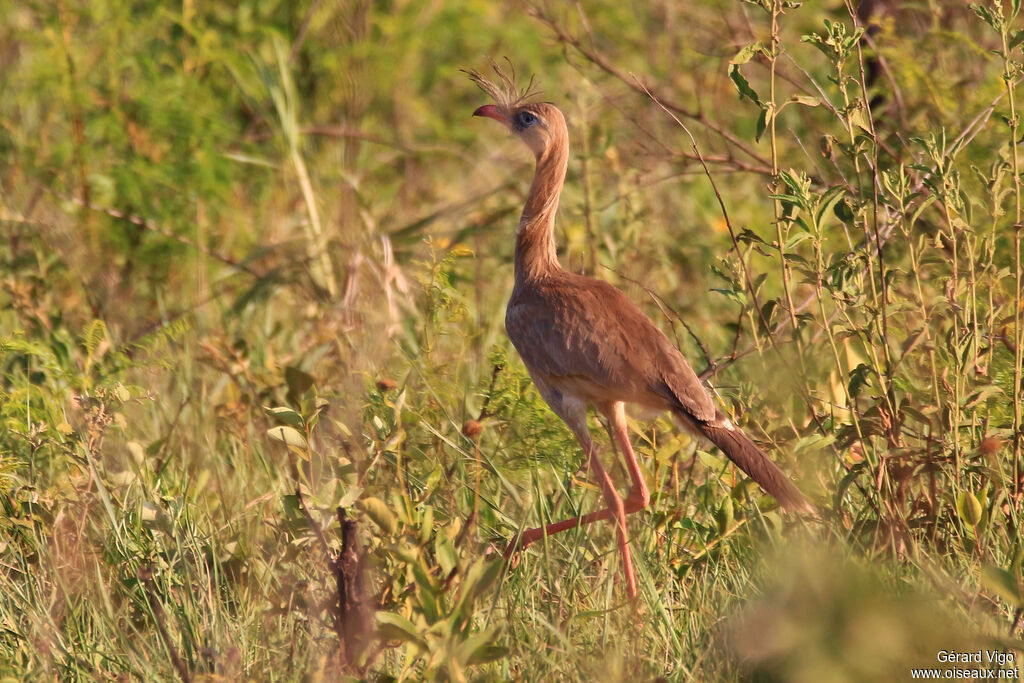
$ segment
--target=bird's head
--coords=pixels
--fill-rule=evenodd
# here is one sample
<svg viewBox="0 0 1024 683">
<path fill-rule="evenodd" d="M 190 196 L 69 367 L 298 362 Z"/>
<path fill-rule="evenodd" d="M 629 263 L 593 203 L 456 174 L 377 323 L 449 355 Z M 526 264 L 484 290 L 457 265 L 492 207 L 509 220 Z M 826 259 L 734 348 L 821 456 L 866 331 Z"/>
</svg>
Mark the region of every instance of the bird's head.
<svg viewBox="0 0 1024 683">
<path fill-rule="evenodd" d="M 566 136 L 566 126 L 564 118 L 559 110 L 549 103 L 540 102 L 520 105 L 512 108 L 506 108 L 493 104 L 481 106 L 474 111 L 474 116 L 485 116 L 503 123 L 509 130 L 523 141 L 537 157 L 543 156 L 557 143 Z"/>
<path fill-rule="evenodd" d="M 492 82 L 476 71 L 466 72 L 475 83 L 494 100 L 494 104 L 485 105 L 476 109 L 473 115 L 491 118 L 500 122 L 527 145 L 538 159 L 553 150 L 563 148 L 567 143 L 567 127 L 563 116 L 557 107 L 549 103 L 532 101 L 540 93 L 533 90 L 533 81 L 524 89 L 518 90 L 514 83 L 514 70 L 509 76 L 494 63 L 494 69 L 499 78 L 499 83 Z"/>
</svg>

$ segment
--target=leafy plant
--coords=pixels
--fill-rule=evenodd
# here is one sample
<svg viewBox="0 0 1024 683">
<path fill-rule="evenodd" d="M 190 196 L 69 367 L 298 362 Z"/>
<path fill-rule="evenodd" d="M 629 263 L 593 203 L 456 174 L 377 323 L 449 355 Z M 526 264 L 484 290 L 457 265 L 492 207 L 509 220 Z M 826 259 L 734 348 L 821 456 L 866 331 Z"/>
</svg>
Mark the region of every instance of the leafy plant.
<svg viewBox="0 0 1024 683">
<path fill-rule="evenodd" d="M 902 4 L 876 16 L 861 7 L 763 0 L 741 3 L 385 3 L 185 2 L 173 7 L 95 0 L 89 3 L 0 3 L 0 549 L 0 677 L 72 679 L 600 679 L 879 678 L 915 665 L 954 623 L 966 641 L 1020 653 L 1021 371 L 1024 348 L 1018 96 L 1024 43 L 1018 2 Z M 646 308 L 715 388 L 721 404 L 826 511 L 820 524 L 790 521 L 728 464 L 662 417 L 629 422 L 654 503 L 630 522 L 643 598 L 636 611 L 623 605 L 612 530 L 604 524 L 547 538 L 506 564 L 500 555 L 521 528 L 586 512 L 600 504 L 573 437 L 538 395 L 503 332 L 516 218 L 531 168 L 521 149 L 472 122 L 479 95 L 458 70 L 507 53 L 567 115 L 574 149 L 557 230 L 564 265 L 615 282 Z M 591 426 L 608 464 L 615 453 L 597 422 Z M 849 654 L 888 647 L 869 667 Z"/>
</svg>

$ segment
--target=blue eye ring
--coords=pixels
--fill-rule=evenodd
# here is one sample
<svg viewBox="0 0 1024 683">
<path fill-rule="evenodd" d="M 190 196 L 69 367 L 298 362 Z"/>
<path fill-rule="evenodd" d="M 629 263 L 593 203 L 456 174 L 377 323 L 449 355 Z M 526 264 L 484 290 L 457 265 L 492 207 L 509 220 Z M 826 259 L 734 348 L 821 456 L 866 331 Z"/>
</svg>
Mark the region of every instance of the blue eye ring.
<svg viewBox="0 0 1024 683">
<path fill-rule="evenodd" d="M 517 113 L 514 117 L 514 122 L 517 128 L 524 129 L 537 123 L 539 120 L 532 112 L 525 110 Z"/>
</svg>

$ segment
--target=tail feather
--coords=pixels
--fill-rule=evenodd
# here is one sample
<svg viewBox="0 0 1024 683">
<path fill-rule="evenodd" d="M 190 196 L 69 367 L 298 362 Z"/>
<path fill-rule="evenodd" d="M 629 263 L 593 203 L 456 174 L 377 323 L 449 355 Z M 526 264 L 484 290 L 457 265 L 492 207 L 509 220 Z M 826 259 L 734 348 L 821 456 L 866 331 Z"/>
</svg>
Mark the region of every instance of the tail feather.
<svg viewBox="0 0 1024 683">
<path fill-rule="evenodd" d="M 713 443 L 734 463 L 780 503 L 786 510 L 805 513 L 813 513 L 817 510 L 786 474 L 781 471 L 753 442 L 742 430 L 735 426 L 726 418 L 719 413 L 714 422 L 700 422 L 686 416 L 680 415 L 689 426 Z"/>
</svg>

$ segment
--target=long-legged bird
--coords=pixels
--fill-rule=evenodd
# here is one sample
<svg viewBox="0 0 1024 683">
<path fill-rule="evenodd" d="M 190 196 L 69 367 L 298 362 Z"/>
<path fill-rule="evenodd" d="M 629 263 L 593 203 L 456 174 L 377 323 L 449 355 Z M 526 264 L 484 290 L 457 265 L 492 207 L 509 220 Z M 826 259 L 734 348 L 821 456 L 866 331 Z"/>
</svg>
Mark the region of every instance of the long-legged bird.
<svg viewBox="0 0 1024 683">
<path fill-rule="evenodd" d="M 648 506 L 651 496 L 628 436 L 623 404 L 634 403 L 646 408 L 670 412 L 684 429 L 715 444 L 740 468 L 787 509 L 810 512 L 814 508 L 789 478 L 721 411 L 678 349 L 626 295 L 605 281 L 568 272 L 560 266 L 553 237 L 554 222 L 569 158 L 568 131 L 562 112 L 551 103 L 531 101 L 529 90 L 518 92 L 512 79 L 496 69 L 501 83 L 492 82 L 475 71 L 468 74 L 495 102 L 476 108 L 474 115 L 498 120 L 535 154 L 536 170 L 516 232 L 514 259 L 514 287 L 506 311 L 506 330 L 541 395 L 577 437 L 606 502 L 602 510 L 524 531 L 510 543 L 506 556 L 547 535 L 608 518 L 615 524 L 629 596 L 636 597 L 637 590 L 625 516 Z M 598 455 L 587 426 L 587 406 L 594 406 L 608 421 L 614 440 L 621 449 L 633 485 L 623 500 Z"/>
</svg>

